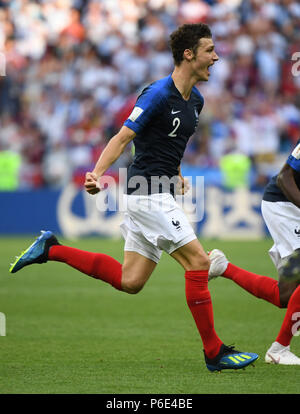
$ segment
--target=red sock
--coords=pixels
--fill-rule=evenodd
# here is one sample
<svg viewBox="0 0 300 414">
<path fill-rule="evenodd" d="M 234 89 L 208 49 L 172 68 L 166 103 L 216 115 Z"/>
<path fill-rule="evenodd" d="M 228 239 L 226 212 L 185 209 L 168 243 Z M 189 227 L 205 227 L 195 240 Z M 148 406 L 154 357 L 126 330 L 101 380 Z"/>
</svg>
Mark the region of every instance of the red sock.
<svg viewBox="0 0 300 414">
<path fill-rule="evenodd" d="M 270 278 L 270 277 L 258 275 L 240 268 L 230 263 L 229 263 L 227 268 L 223 275 L 223 276 L 232 280 L 250 293 L 257 297 L 265 300 L 273 304 L 278 307 L 281 307 L 278 284 L 277 280 Z"/>
<path fill-rule="evenodd" d="M 50 246 L 48 260 L 57 261 L 65 263 L 73 267 L 81 272 L 110 284 L 118 290 L 122 290 L 121 282 L 122 274 L 122 266 L 118 261 L 107 255 L 99 253 L 94 253 L 85 251 L 70 247 L 59 245 Z"/>
<path fill-rule="evenodd" d="M 214 329 L 213 308 L 212 306 L 210 293 L 208 289 L 208 271 L 186 271 L 185 276 L 186 283 L 185 286 L 187 303 L 195 321 L 202 340 L 205 353 L 208 358 L 214 358 L 218 353 L 222 344 L 222 342 L 217 335 Z"/>
<path fill-rule="evenodd" d="M 284 320 L 279 333 L 276 339 L 277 342 L 284 346 L 288 346 L 289 345 L 294 334 L 294 328 L 296 332 L 299 327 L 300 309 L 300 284 L 295 290 L 291 296 L 288 303 L 287 310 L 285 315 Z"/>
</svg>

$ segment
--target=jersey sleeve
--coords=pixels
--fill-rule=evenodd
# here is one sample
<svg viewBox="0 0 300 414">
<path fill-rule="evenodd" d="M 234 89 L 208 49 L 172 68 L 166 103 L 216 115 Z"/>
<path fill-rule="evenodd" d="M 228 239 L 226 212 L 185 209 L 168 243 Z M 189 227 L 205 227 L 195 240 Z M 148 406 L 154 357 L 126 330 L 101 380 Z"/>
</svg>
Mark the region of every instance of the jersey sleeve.
<svg viewBox="0 0 300 414">
<path fill-rule="evenodd" d="M 138 98 L 135 105 L 133 110 L 128 118 L 124 123 L 124 125 L 131 129 L 136 133 L 140 133 L 163 108 L 163 98 L 158 89 L 154 88 L 150 86 L 145 89 Z"/>
<path fill-rule="evenodd" d="M 287 160 L 287 165 L 288 163 L 291 167 L 292 168 L 298 172 L 300 172 L 300 139 L 293 151 L 290 155 Z"/>
</svg>

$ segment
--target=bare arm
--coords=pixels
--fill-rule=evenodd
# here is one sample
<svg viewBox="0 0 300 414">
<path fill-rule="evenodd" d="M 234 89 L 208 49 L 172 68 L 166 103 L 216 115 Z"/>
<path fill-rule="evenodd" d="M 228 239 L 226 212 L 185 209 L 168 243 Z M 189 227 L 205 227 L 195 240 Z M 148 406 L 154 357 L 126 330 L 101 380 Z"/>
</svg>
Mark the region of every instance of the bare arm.
<svg viewBox="0 0 300 414">
<path fill-rule="evenodd" d="M 136 135 L 134 131 L 124 125 L 117 134 L 113 136 L 104 149 L 99 158 L 92 172 L 86 172 L 85 187 L 86 191 L 91 194 L 97 194 L 100 190 L 98 183 L 98 180 L 105 172 L 120 156 L 123 152 L 128 143 L 132 141 Z"/>
<path fill-rule="evenodd" d="M 289 164 L 285 164 L 279 173 L 277 177 L 276 183 L 278 186 L 282 191 L 288 200 L 294 204 L 299 208 L 300 208 L 300 191 L 295 181 L 294 175 L 294 171 L 290 165 Z"/>
<path fill-rule="evenodd" d="M 177 194 L 181 194 L 182 195 L 186 193 L 190 188 L 190 186 L 188 180 L 188 179 L 183 177 L 181 171 L 181 167 L 179 164 L 178 170 L 178 174 L 179 180 L 177 184 Z"/>
</svg>

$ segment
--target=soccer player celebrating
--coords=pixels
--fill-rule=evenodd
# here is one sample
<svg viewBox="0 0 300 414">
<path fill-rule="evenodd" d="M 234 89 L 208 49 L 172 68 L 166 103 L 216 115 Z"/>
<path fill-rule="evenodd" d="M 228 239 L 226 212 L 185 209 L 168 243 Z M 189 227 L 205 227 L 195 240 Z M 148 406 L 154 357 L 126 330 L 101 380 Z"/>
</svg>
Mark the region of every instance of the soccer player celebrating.
<svg viewBox="0 0 300 414">
<path fill-rule="evenodd" d="M 184 190 L 185 182 L 180 172 L 180 165 L 189 137 L 194 133 L 203 104 L 203 97 L 194 85 L 200 81 L 207 81 L 209 77 L 209 67 L 218 60 L 209 26 L 201 24 L 184 24 L 171 34 L 170 40 L 175 66 L 172 74 L 151 84 L 142 91 L 131 114 L 117 134 L 111 139 L 102 153 L 93 171 L 86 174 L 85 188 L 88 193 L 95 194 L 100 191 L 99 180 L 105 172 L 120 156 L 129 142 L 134 141 L 135 149 L 135 157 L 128 171 L 128 178 L 124 200 L 127 208 L 121 228 L 125 241 L 123 265 L 106 254 L 88 252 L 60 245 L 54 235 L 48 231 L 43 233 L 15 262 L 9 270 L 13 273 L 32 263 L 41 263 L 51 260 L 63 262 L 86 274 L 110 284 L 117 289 L 132 294 L 139 292 L 148 280 L 160 258 L 162 251 L 168 252 L 183 268 L 185 273 L 187 303 L 194 319 L 202 340 L 206 365 L 210 371 L 219 371 L 223 369 L 240 369 L 252 363 L 258 358 L 257 354 L 236 351 L 232 346 L 225 346 L 214 330 L 213 309 L 208 284 L 208 273 L 210 261 L 194 232 L 183 211 L 174 199 L 175 189 L 174 177 L 178 177 Z"/>
<path fill-rule="evenodd" d="M 268 228 L 274 243 L 269 252 L 270 256 L 278 271 L 278 282 L 274 279 L 249 272 L 229 263 L 223 252 L 215 248 L 209 255 L 212 264 L 209 271 L 209 280 L 220 275 L 233 281 L 252 294 L 269 302 L 280 308 L 287 308 L 281 328 L 275 341 L 267 351 L 265 357 L 265 362 L 286 365 L 300 365 L 300 359 L 290 351 L 290 344 L 299 324 L 300 306 L 300 176 L 300 139 L 279 173 L 271 179 L 265 189 L 261 206 L 264 220 Z"/>
</svg>

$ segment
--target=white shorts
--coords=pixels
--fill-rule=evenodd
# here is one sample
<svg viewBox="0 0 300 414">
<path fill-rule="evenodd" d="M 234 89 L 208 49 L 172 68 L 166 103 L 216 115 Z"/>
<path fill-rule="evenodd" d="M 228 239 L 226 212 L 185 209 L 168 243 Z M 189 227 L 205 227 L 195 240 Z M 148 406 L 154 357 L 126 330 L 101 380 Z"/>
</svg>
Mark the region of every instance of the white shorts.
<svg viewBox="0 0 300 414">
<path fill-rule="evenodd" d="M 160 194 L 142 195 L 128 195 L 124 194 L 124 206 L 126 209 L 124 216 L 124 220 L 121 225 L 121 233 L 125 240 L 124 251 L 134 251 L 148 258 L 157 263 L 160 259 L 163 250 L 169 254 L 184 245 L 197 238 L 192 227 L 187 218 L 184 212 L 174 199 L 171 194 L 165 193 Z"/>
<path fill-rule="evenodd" d="M 286 260 L 296 249 L 300 248 L 300 209 L 291 202 L 271 202 L 263 200 L 261 205 L 262 215 L 272 237 L 274 244 L 269 251 L 270 257 L 278 270 Z"/>
</svg>

